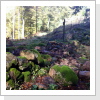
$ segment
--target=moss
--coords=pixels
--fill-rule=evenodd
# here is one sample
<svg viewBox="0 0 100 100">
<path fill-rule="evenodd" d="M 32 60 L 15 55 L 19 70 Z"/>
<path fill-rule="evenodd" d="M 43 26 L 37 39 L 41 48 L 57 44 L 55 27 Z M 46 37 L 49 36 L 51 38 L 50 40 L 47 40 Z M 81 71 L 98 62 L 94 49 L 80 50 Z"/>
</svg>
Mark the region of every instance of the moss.
<svg viewBox="0 0 100 100">
<path fill-rule="evenodd" d="M 11 78 L 8 82 L 7 80 L 8 85 L 13 88 L 14 88 L 15 84 L 13 80 Z"/>
<path fill-rule="evenodd" d="M 45 68 L 41 68 L 47 71 L 47 74 L 49 72 L 50 68 L 48 67 L 43 67 Z"/>
<path fill-rule="evenodd" d="M 74 71 L 67 66 L 64 65 L 60 67 L 61 66 L 56 65 L 52 67 L 57 73 L 59 75 L 55 75 L 58 77 L 55 77 L 55 80 L 59 82 L 60 80 L 60 82 L 63 81 L 62 85 L 63 84 L 66 85 L 73 84 L 77 84 L 78 80 L 78 78 Z"/>
<path fill-rule="evenodd" d="M 21 73 L 24 75 L 24 82 L 29 82 L 30 81 L 31 73 L 28 71 L 24 72 Z"/>
<path fill-rule="evenodd" d="M 46 75 L 47 71 L 45 69 L 41 68 L 38 72 L 39 77 L 40 76 L 42 76 Z"/>
<path fill-rule="evenodd" d="M 50 61 L 49 61 L 46 59 L 44 59 L 44 66 L 50 66 Z"/>
<path fill-rule="evenodd" d="M 40 66 L 35 64 L 35 68 L 34 71 L 37 72 L 40 68 Z"/>
<path fill-rule="evenodd" d="M 20 56 L 17 57 L 20 59 L 26 59 L 26 57 Z"/>
<path fill-rule="evenodd" d="M 19 81 L 21 79 L 25 76 L 21 73 L 19 77 L 18 78 Z"/>
<path fill-rule="evenodd" d="M 33 62 L 27 62 L 29 63 L 24 63 L 20 66 L 19 67 L 20 70 L 27 71 L 25 70 L 30 71 L 32 72 L 35 68 L 35 66 Z"/>
<path fill-rule="evenodd" d="M 11 68 L 10 71 L 11 74 L 10 75 L 15 81 L 16 79 L 16 78 L 22 73 L 15 68 Z"/>
<path fill-rule="evenodd" d="M 51 61 L 52 57 L 50 55 L 46 54 L 41 54 L 42 58 L 47 59 L 49 61 Z"/>
<path fill-rule="evenodd" d="M 12 54 L 10 52 L 6 52 L 6 54 Z"/>
<path fill-rule="evenodd" d="M 8 81 L 10 79 L 9 74 L 10 73 L 6 72 L 6 81 Z"/>
<path fill-rule="evenodd" d="M 37 46 L 46 46 L 46 44 L 44 43 L 41 43 L 37 44 Z"/>
<path fill-rule="evenodd" d="M 23 45 L 17 47 L 19 48 L 16 49 L 25 49 L 27 47 L 25 46 L 21 46 Z"/>
<path fill-rule="evenodd" d="M 15 50 L 17 48 L 13 47 L 6 47 L 6 51 L 9 52 L 11 52 Z"/>
<path fill-rule="evenodd" d="M 36 50 L 32 49 L 31 51 L 32 51 L 36 58 L 38 64 L 42 64 L 44 62 L 42 56 L 41 58 L 41 54 Z"/>
<path fill-rule="evenodd" d="M 44 61 L 42 57 L 40 56 L 38 56 L 37 59 L 38 64 L 40 64 L 40 65 L 44 63 Z"/>
</svg>

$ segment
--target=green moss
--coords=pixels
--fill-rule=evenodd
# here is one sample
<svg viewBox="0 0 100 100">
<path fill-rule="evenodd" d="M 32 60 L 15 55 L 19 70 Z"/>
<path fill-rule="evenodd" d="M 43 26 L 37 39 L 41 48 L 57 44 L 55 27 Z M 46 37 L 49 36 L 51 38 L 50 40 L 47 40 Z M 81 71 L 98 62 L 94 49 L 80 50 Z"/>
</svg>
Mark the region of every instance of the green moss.
<svg viewBox="0 0 100 100">
<path fill-rule="evenodd" d="M 37 46 L 46 46 L 46 44 L 44 43 L 41 43 L 37 44 Z"/>
<path fill-rule="evenodd" d="M 6 72 L 6 81 L 8 81 L 10 77 L 9 78 L 9 74 L 10 73 Z"/>
<path fill-rule="evenodd" d="M 18 80 L 20 80 L 25 76 L 21 73 L 19 77 L 18 76 Z"/>
<path fill-rule="evenodd" d="M 50 61 L 49 61 L 46 59 L 44 59 L 44 66 L 50 66 Z"/>
<path fill-rule="evenodd" d="M 38 72 L 39 77 L 40 76 L 43 76 L 47 74 L 47 71 L 45 69 L 41 68 Z"/>
<path fill-rule="evenodd" d="M 27 47 L 25 46 L 21 46 L 23 45 L 17 47 L 19 48 L 16 49 L 25 49 Z"/>
<path fill-rule="evenodd" d="M 17 48 L 13 47 L 6 47 L 6 51 L 9 52 L 11 52 L 15 50 Z"/>
<path fill-rule="evenodd" d="M 10 71 L 11 74 L 12 72 L 13 76 L 10 76 L 14 79 L 15 79 L 22 73 L 15 68 L 11 68 Z"/>
<path fill-rule="evenodd" d="M 12 60 L 8 65 L 6 68 L 7 71 L 9 71 L 9 69 L 13 66 L 15 66 L 19 63 L 15 60 Z"/>
<path fill-rule="evenodd" d="M 42 58 L 49 60 L 53 59 L 52 58 L 50 55 L 46 54 L 41 54 Z"/>
<path fill-rule="evenodd" d="M 29 82 L 30 81 L 31 73 L 28 71 L 24 72 L 21 73 L 24 75 L 24 82 Z"/>
<path fill-rule="evenodd" d="M 17 57 L 20 59 L 26 59 L 26 57 L 20 56 Z"/>
<path fill-rule="evenodd" d="M 35 64 L 35 65 L 34 69 L 35 67 L 34 71 L 37 72 L 40 68 L 40 66 Z"/>
<path fill-rule="evenodd" d="M 12 54 L 10 52 L 6 52 L 6 54 Z"/>
<path fill-rule="evenodd" d="M 37 59 L 38 64 L 43 64 L 44 62 L 43 58 L 40 56 L 38 56 Z"/>
<path fill-rule="evenodd" d="M 14 82 L 11 78 L 8 82 L 7 80 L 8 85 L 13 88 L 14 88 L 15 83 Z"/>
<path fill-rule="evenodd" d="M 41 58 L 41 54 L 36 50 L 33 49 L 31 50 L 35 56 L 38 63 L 38 64 L 42 64 L 44 62 L 42 56 Z"/>
<path fill-rule="evenodd" d="M 55 80 L 59 82 L 63 82 L 61 83 L 65 85 L 73 84 L 77 84 L 78 80 L 78 78 L 74 71 L 67 66 L 61 66 L 61 67 L 57 65 L 56 65 L 52 67 L 57 73 L 56 77 L 54 77 Z"/>
</svg>

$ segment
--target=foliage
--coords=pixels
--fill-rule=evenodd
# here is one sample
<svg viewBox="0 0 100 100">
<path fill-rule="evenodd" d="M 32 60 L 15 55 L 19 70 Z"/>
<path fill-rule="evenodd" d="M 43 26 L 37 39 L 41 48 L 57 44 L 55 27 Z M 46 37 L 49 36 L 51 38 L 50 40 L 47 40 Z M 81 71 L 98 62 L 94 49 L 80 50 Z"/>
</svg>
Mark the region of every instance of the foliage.
<svg viewBox="0 0 100 100">
<path fill-rule="evenodd" d="M 69 18 L 73 16 L 82 15 L 80 16 L 85 16 L 86 18 L 87 19 L 89 15 L 88 14 L 89 10 L 90 9 L 84 6 L 71 6 L 73 7 L 67 6 L 16 6 L 14 10 L 10 10 L 12 11 L 6 13 L 7 17 L 6 18 L 7 34 L 6 33 L 7 37 L 18 39 L 23 38 L 23 33 L 24 31 L 24 36 L 26 37 L 30 37 L 34 36 L 35 33 L 42 31 L 53 31 L 53 30 L 63 24 L 61 22 L 65 19 Z"/>
<path fill-rule="evenodd" d="M 57 90 L 57 85 L 55 84 L 49 84 L 49 86 L 48 90 Z"/>
<path fill-rule="evenodd" d="M 46 75 L 47 71 L 45 69 L 41 68 L 38 72 L 39 77 L 40 76 L 42 76 Z"/>
<path fill-rule="evenodd" d="M 38 86 L 37 85 L 33 85 L 31 89 L 33 90 L 37 90 L 38 88 Z"/>
</svg>

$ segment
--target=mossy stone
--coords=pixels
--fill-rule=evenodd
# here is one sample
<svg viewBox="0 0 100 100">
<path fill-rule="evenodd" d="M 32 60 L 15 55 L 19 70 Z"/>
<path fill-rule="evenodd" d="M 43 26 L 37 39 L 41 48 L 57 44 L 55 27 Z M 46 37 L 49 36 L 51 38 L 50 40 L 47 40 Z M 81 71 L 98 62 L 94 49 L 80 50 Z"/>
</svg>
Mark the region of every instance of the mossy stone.
<svg viewBox="0 0 100 100">
<path fill-rule="evenodd" d="M 18 65 L 17 57 L 12 54 L 13 53 L 6 52 L 6 71 L 10 71 L 9 70 L 13 65 L 13 67 Z"/>
<path fill-rule="evenodd" d="M 21 73 L 20 71 L 19 71 L 15 68 L 11 68 L 9 74 L 10 72 L 10 77 L 14 79 L 15 81 Z"/>
<path fill-rule="evenodd" d="M 50 69 L 54 69 L 56 72 L 57 73 L 53 76 L 54 80 L 60 83 L 65 86 L 67 86 L 71 84 L 75 84 L 76 85 L 78 81 L 78 78 L 74 71 L 67 66 L 63 65 L 64 66 L 55 65 Z"/>
<path fill-rule="evenodd" d="M 46 59 L 44 59 L 44 66 L 50 66 L 50 61 L 49 61 Z"/>
<path fill-rule="evenodd" d="M 28 50 L 23 50 L 20 52 L 20 56 L 25 57 L 29 60 L 34 60 L 35 59 L 35 55 L 32 51 Z"/>
<path fill-rule="evenodd" d="M 15 82 L 11 79 L 8 81 L 7 82 L 9 86 L 9 87 L 14 88 L 15 84 Z"/>
<path fill-rule="evenodd" d="M 21 73 L 24 75 L 24 82 L 29 82 L 31 78 L 31 73 L 28 71 L 24 72 Z"/>
<path fill-rule="evenodd" d="M 51 61 L 52 57 L 50 55 L 46 54 L 41 54 L 42 58 L 47 60 L 50 61 Z"/>
</svg>

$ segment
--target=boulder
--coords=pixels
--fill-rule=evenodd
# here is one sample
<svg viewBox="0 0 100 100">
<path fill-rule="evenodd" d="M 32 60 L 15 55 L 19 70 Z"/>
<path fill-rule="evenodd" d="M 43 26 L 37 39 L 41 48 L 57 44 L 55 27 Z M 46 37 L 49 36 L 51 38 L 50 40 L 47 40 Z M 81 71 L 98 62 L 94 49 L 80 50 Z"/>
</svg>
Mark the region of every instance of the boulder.
<svg viewBox="0 0 100 100">
<path fill-rule="evenodd" d="M 39 83 L 36 83 L 37 87 L 40 89 L 45 89 L 46 91 L 47 87 L 43 84 Z"/>
<path fill-rule="evenodd" d="M 82 68 L 82 70 L 90 71 L 90 61 L 86 61 L 81 68 Z"/>
<path fill-rule="evenodd" d="M 37 77 L 35 85 L 38 85 L 36 86 L 40 89 L 49 89 L 49 87 L 51 84 L 55 84 L 55 82 L 53 78 L 49 76 L 43 76 L 41 77 Z"/>
<path fill-rule="evenodd" d="M 18 61 L 18 65 L 20 66 L 24 63 L 28 63 L 28 62 L 27 58 L 22 56 L 19 56 L 17 57 Z"/>
<path fill-rule="evenodd" d="M 10 77 L 16 81 L 16 80 L 19 76 L 19 75 L 22 73 L 15 68 L 11 68 L 9 72 L 10 73 Z"/>
<path fill-rule="evenodd" d="M 17 57 L 12 54 L 13 53 L 6 52 L 6 70 L 8 71 L 12 66 L 16 66 L 18 64 Z"/>
<path fill-rule="evenodd" d="M 80 70 L 76 67 L 70 67 L 78 76 L 79 71 Z"/>
<path fill-rule="evenodd" d="M 10 80 L 6 82 L 6 90 L 11 90 L 13 87 L 14 89 L 15 83 L 11 78 Z"/>
<path fill-rule="evenodd" d="M 79 74 L 79 78 L 84 79 L 90 79 L 90 71 L 80 71 Z"/>
<path fill-rule="evenodd" d="M 54 65 L 53 68 L 52 66 L 49 72 L 49 75 L 57 82 L 62 85 L 67 86 L 73 84 L 77 84 L 78 80 L 78 78 L 74 71 L 67 66 L 63 65 L 63 66 Z"/>
<path fill-rule="evenodd" d="M 29 61 L 25 58 L 27 57 L 18 56 L 17 59 L 18 57 L 18 61 L 19 69 L 23 71 L 24 70 L 28 68 L 29 66 L 30 68 L 31 69 L 34 65 L 35 64 L 31 62 L 27 62 Z"/>
<path fill-rule="evenodd" d="M 27 50 L 24 50 L 20 51 L 20 56 L 25 57 L 29 60 L 34 60 L 35 58 L 35 54 L 32 52 L 28 50 L 26 51 Z"/>
</svg>

